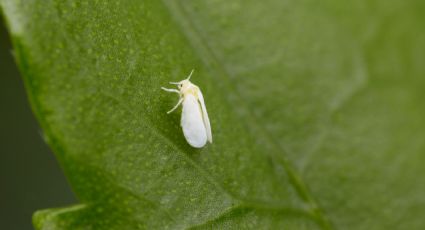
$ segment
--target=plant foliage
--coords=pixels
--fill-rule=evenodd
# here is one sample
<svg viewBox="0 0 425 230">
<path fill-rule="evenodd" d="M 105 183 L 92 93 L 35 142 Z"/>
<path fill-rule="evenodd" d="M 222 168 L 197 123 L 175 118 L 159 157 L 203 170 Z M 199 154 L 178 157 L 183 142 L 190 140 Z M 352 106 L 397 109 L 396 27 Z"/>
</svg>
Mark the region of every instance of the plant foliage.
<svg viewBox="0 0 425 230">
<path fill-rule="evenodd" d="M 425 67 L 425 18 L 423 1 L 364 0 L 352 1 L 213 0 L 209 1 L 141 0 L 85 1 L 35 0 L 34 1 L 2 0 L 1 4 L 13 39 L 15 55 L 26 84 L 29 98 L 49 144 L 54 151 L 81 203 L 70 207 L 39 211 L 33 216 L 36 229 L 346 229 L 425 229 L 425 195 L 425 132 L 424 81 Z M 212 124 L 214 143 L 200 150 L 191 148 L 184 139 L 179 123 L 179 113 L 166 114 L 178 98 L 159 90 L 169 82 L 183 79 L 192 68 L 196 69 L 192 79 L 203 91 Z"/>
</svg>

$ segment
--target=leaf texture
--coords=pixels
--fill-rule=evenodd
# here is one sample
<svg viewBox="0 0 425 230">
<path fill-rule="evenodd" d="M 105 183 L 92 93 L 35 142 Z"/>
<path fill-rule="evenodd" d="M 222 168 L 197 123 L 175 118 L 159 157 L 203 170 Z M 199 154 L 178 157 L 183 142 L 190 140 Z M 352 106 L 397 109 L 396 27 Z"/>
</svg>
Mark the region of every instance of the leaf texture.
<svg viewBox="0 0 425 230">
<path fill-rule="evenodd" d="M 425 223 L 421 216 L 425 211 L 425 178 L 416 176 L 425 173 L 423 165 L 425 145 L 425 110 L 421 105 L 424 97 L 425 69 L 420 61 L 425 59 L 423 3 L 419 1 L 359 1 L 351 3 L 330 0 L 322 2 L 264 0 L 164 1 L 69 1 L 47 0 L 22 1 L 2 0 L 1 4 L 13 38 L 16 57 L 25 81 L 30 101 L 48 142 L 54 151 L 81 203 L 71 207 L 39 211 L 33 216 L 36 229 L 414 229 L 423 229 Z M 200 150 L 190 148 L 181 133 L 179 113 L 166 115 L 177 99 L 159 89 L 170 81 L 182 80 L 193 67 L 197 70 L 191 80 L 202 88 L 210 116 L 215 142 Z"/>
</svg>

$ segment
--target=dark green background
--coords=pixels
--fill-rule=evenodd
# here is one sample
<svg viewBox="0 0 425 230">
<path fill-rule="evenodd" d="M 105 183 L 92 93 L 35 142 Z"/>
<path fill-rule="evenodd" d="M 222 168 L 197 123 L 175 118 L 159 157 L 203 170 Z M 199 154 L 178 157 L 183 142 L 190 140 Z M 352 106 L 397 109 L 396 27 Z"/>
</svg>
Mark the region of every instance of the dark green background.
<svg viewBox="0 0 425 230">
<path fill-rule="evenodd" d="M 75 203 L 75 199 L 65 178 L 55 158 L 42 138 L 42 133 L 30 109 L 22 81 L 13 58 L 10 41 L 2 19 L 0 19 L 1 30 L 0 41 L 0 187 L 0 228 L 6 230 L 19 230 L 32 229 L 31 218 L 33 212 L 40 209 L 63 206 L 68 204 Z"/>
</svg>

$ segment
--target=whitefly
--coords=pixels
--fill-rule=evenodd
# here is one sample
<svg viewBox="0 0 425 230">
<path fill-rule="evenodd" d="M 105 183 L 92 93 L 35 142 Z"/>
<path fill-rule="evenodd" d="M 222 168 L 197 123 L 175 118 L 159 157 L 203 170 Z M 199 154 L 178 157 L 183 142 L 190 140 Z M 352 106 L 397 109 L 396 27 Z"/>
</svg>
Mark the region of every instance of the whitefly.
<svg viewBox="0 0 425 230">
<path fill-rule="evenodd" d="M 189 81 L 194 71 L 192 70 L 188 77 L 182 81 L 176 82 L 170 82 L 170 84 L 177 85 L 177 89 L 170 89 L 162 87 L 164 91 L 176 93 L 179 95 L 179 101 L 171 110 L 167 112 L 168 114 L 172 112 L 182 105 L 181 126 L 183 130 L 183 133 L 188 143 L 193 147 L 197 148 L 201 148 L 206 145 L 207 141 L 212 142 L 212 136 L 210 123 L 207 111 L 202 93 L 198 86 L 197 86 Z"/>
</svg>

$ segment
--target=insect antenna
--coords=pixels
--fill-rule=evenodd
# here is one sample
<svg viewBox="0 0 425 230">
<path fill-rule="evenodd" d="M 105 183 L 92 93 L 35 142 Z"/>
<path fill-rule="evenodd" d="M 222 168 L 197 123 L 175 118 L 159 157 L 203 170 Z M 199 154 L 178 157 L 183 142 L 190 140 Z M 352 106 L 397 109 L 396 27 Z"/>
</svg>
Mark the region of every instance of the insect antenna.
<svg viewBox="0 0 425 230">
<path fill-rule="evenodd" d="M 186 80 L 189 80 L 191 77 L 194 71 L 194 69 L 192 69 L 189 75 Z"/>
<path fill-rule="evenodd" d="M 189 75 L 185 80 L 189 80 L 191 77 L 194 71 L 194 70 L 193 68 Z M 177 85 L 183 82 L 181 81 L 179 82 L 169 82 L 169 84 L 172 84 Z"/>
</svg>

